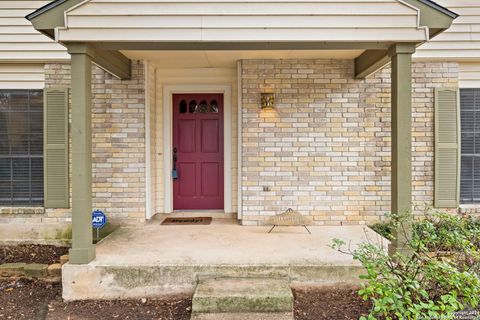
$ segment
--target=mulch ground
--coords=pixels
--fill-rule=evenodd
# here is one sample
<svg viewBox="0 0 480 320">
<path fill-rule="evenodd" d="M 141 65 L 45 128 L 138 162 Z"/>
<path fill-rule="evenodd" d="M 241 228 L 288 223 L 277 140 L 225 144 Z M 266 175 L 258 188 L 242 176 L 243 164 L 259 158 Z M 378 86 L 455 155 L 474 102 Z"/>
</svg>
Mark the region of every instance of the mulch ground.
<svg viewBox="0 0 480 320">
<path fill-rule="evenodd" d="M 129 300 L 64 302 L 61 297 L 61 283 L 47 283 L 42 281 L 21 279 L 9 281 L 0 280 L 0 319 L 24 320 L 95 320 L 102 319 L 161 320 L 190 320 L 191 306 L 191 299 L 186 297 L 177 297 L 173 296 L 159 300 Z"/>
<path fill-rule="evenodd" d="M 60 247 L 49 245 L 42 245 L 24 244 L 26 245 L 4 246 L 0 246 L 0 264 L 5 263 L 13 263 L 17 262 L 32 263 L 36 263 L 51 264 L 60 262 L 60 256 L 68 254 L 68 247 Z"/>
<path fill-rule="evenodd" d="M 293 290 L 295 300 L 294 309 L 294 314 L 296 320 L 347 320 L 353 319 L 357 320 L 361 316 L 367 316 L 372 305 L 360 298 L 357 293 L 358 288 L 347 286 L 332 286 L 319 288 L 312 287 L 302 288 L 297 288 Z"/>
<path fill-rule="evenodd" d="M 191 297 L 173 296 L 161 299 L 97 301 L 86 301 L 64 302 L 61 297 L 61 283 L 47 283 L 42 281 L 21 279 L 19 280 L 0 280 L 0 319 L 24 320 L 63 320 L 67 319 L 74 320 L 121 319 L 144 320 L 190 320 L 191 308 Z M 329 320 L 358 319 L 360 315 L 365 315 L 369 308 L 369 304 L 359 299 L 354 288 L 318 288 L 298 289 L 294 290 L 295 301 L 294 312 L 296 320 Z"/>
</svg>

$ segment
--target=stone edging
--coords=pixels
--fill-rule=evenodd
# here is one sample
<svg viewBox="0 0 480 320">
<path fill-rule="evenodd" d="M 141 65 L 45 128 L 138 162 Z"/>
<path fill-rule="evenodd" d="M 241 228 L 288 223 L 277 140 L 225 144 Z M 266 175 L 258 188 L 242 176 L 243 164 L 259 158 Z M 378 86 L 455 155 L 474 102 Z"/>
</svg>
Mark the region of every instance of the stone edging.
<svg viewBox="0 0 480 320">
<path fill-rule="evenodd" d="M 0 264 L 0 279 L 21 278 L 32 278 L 45 280 L 52 281 L 61 281 L 61 275 L 62 265 L 68 261 L 68 255 L 60 257 L 60 263 L 49 264 L 29 263 L 17 262 L 19 263 L 8 263 Z"/>
</svg>

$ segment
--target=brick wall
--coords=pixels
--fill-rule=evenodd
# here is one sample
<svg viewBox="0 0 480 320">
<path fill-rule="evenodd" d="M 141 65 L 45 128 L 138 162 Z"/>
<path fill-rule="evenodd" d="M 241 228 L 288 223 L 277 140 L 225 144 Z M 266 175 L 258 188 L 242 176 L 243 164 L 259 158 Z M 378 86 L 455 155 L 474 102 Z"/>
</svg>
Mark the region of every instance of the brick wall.
<svg viewBox="0 0 480 320">
<path fill-rule="evenodd" d="M 243 224 L 261 224 L 270 216 L 291 208 L 312 216 L 318 225 L 363 224 L 380 219 L 390 208 L 390 70 L 385 68 L 366 80 L 353 79 L 353 60 L 244 60 L 242 72 L 242 146 Z M 124 222 L 137 222 L 145 220 L 145 134 L 144 130 L 145 104 L 144 68 L 140 61 L 133 64 L 133 79 L 126 81 L 116 79 L 97 67 L 93 67 L 93 104 L 92 108 L 93 142 L 94 208 L 105 210 L 111 219 Z M 434 172 L 433 87 L 457 86 L 459 66 L 455 63 L 418 63 L 413 65 L 413 187 L 414 203 L 420 207 L 431 204 L 433 200 L 433 182 Z M 0 223 L 33 224 L 68 224 L 71 220 L 71 209 L 35 210 L 12 214 L 2 213 Z M 70 66 L 66 64 L 50 64 L 45 66 L 46 86 L 70 86 Z M 259 104 L 261 92 L 274 92 L 276 96 L 276 109 L 272 111 L 260 111 Z M 271 191 L 263 191 L 263 186 L 271 187 Z"/>
<path fill-rule="evenodd" d="M 366 80 L 353 79 L 353 60 L 244 60 L 243 64 L 242 77 L 243 166 L 242 170 L 243 224 L 261 224 L 270 216 L 281 212 L 290 207 L 311 216 L 318 225 L 363 224 L 378 220 L 384 213 L 389 211 L 390 199 L 390 71 L 387 67 Z M 415 63 L 413 67 L 413 185 L 414 203 L 421 207 L 433 201 L 433 88 L 440 86 L 457 86 L 459 66 L 455 63 Z M 261 92 L 273 92 L 276 96 L 276 109 L 272 111 L 260 111 L 259 104 Z M 272 191 L 263 191 L 263 186 L 269 186 Z"/>
<path fill-rule="evenodd" d="M 129 222 L 144 221 L 145 217 L 145 80 L 143 63 L 139 61 L 132 61 L 132 80 L 119 80 L 97 67 L 92 70 L 93 79 L 92 130 L 93 174 L 93 207 L 103 209 L 115 219 Z"/>
<path fill-rule="evenodd" d="M 141 222 L 145 220 L 145 92 L 144 66 L 141 61 L 133 61 L 132 66 L 132 80 L 119 80 L 97 67 L 92 65 L 92 131 L 93 205 L 94 209 L 104 210 L 112 222 L 122 223 Z M 71 220 L 71 209 L 25 209 L 16 210 L 14 214 L 2 214 L 0 222 L 34 224 L 38 223 L 55 226 L 69 224 Z M 60 86 L 70 87 L 71 73 L 69 64 L 46 64 L 45 69 L 45 87 Z M 71 160 L 71 147 L 68 156 Z M 69 139 L 71 145 L 71 133 Z"/>
</svg>

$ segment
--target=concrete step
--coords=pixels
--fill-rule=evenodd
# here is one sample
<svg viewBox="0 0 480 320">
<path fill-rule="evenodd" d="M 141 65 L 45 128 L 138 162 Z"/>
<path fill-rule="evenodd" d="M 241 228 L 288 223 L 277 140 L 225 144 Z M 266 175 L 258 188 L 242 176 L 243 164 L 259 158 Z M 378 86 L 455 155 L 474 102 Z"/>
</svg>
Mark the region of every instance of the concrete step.
<svg viewBox="0 0 480 320">
<path fill-rule="evenodd" d="M 254 278 L 212 278 L 200 280 L 193 295 L 192 306 L 192 311 L 193 315 L 215 313 L 293 313 L 293 295 L 288 281 L 284 279 Z"/>
<path fill-rule="evenodd" d="M 63 298 L 67 300 L 111 299 L 144 298 L 153 298 L 175 294 L 184 294 L 193 295 L 199 278 L 288 278 L 294 284 L 334 285 L 339 283 L 360 284 L 359 275 L 366 273 L 362 266 L 322 265 L 298 265 L 287 261 L 284 265 L 274 264 L 245 265 L 239 264 L 203 264 L 205 265 L 182 263 L 162 264 L 157 260 L 154 265 L 135 264 L 135 259 L 131 259 L 123 265 L 119 265 L 116 257 L 101 263 L 96 262 L 82 265 L 65 264 L 62 268 Z"/>
</svg>

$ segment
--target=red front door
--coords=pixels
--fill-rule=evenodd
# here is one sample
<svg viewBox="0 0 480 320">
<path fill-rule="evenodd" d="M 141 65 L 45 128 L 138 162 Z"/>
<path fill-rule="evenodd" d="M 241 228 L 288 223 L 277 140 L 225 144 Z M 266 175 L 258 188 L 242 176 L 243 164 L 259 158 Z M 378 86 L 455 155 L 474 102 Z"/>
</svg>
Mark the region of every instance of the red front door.
<svg viewBox="0 0 480 320">
<path fill-rule="evenodd" d="M 223 209 L 224 201 L 223 126 L 223 94 L 173 94 L 173 162 L 174 166 L 172 175 L 173 179 L 173 204 L 175 210 L 196 209 Z"/>
</svg>

